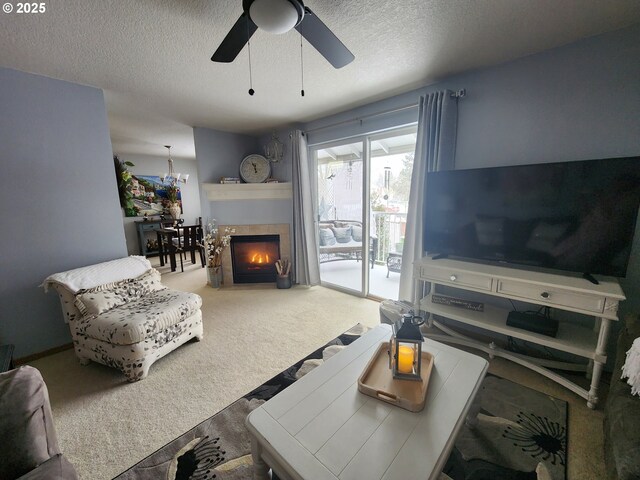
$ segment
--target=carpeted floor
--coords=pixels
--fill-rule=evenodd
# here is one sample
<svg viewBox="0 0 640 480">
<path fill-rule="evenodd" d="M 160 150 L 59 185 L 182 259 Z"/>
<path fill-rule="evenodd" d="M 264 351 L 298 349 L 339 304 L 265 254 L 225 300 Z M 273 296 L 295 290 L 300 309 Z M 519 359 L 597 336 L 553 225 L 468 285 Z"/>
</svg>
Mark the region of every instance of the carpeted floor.
<svg viewBox="0 0 640 480">
<path fill-rule="evenodd" d="M 56 429 L 63 450 L 84 480 L 99 480 L 112 478 L 206 419 L 357 323 L 372 327 L 379 322 L 378 303 L 320 287 L 279 290 L 270 285 L 225 288 L 218 290 L 206 286 L 205 270 L 188 264 L 184 273 L 162 270 L 164 283 L 171 287 L 200 294 L 203 298 L 204 341 L 187 344 L 155 363 L 144 381 L 128 384 L 117 370 L 93 363 L 85 367 L 80 366 L 71 349 L 29 363 L 41 371 L 49 389 Z M 493 359 L 489 370 L 500 376 L 569 402 L 568 479 L 605 478 L 604 461 L 602 455 L 602 411 L 590 411 L 583 400 L 568 390 L 528 370 L 501 359 Z"/>
<path fill-rule="evenodd" d="M 204 340 L 188 343 L 153 364 L 146 380 L 129 384 L 117 370 L 94 363 L 80 367 L 72 349 L 29 363 L 41 371 L 49 389 L 55 425 L 63 451 L 84 480 L 101 480 L 113 477 L 245 394 L 357 323 L 374 327 L 378 322 L 378 303 L 320 287 L 278 290 L 272 285 L 237 287 L 218 290 L 206 286 L 205 270 L 189 265 L 184 272 L 163 273 L 163 283 L 171 287 L 200 294 L 203 299 Z"/>
<path fill-rule="evenodd" d="M 298 379 L 337 352 L 357 339 L 368 328 L 357 325 L 352 329 L 337 337 L 295 363 L 216 414 L 163 447 L 116 478 L 116 480 L 153 480 L 159 478 L 193 480 L 207 479 L 226 480 L 239 480 L 252 478 L 252 462 L 250 454 L 250 438 L 244 423 L 246 416 L 254 409 L 292 384 Z"/>
<path fill-rule="evenodd" d="M 486 377 L 475 400 L 476 424 L 472 426 L 464 425 L 440 480 L 493 480 L 498 479 L 521 480 L 564 480 L 566 476 L 566 447 L 567 403 L 501 378 L 491 375 Z M 357 339 L 365 330 L 357 325 L 247 394 L 216 414 L 174 440 L 118 476 L 115 480 L 151 480 L 158 479 L 203 480 L 207 479 L 228 480 L 241 480 L 252 477 L 252 461 L 250 453 L 250 438 L 243 421 L 250 412 L 292 384 Z"/>
</svg>

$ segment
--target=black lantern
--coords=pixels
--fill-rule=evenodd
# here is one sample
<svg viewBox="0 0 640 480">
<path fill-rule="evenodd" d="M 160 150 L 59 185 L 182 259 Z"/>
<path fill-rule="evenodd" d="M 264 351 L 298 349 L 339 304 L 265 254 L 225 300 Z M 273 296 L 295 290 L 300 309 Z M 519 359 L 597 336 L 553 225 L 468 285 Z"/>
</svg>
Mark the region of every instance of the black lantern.
<svg viewBox="0 0 640 480">
<path fill-rule="evenodd" d="M 411 380 L 422 381 L 421 372 L 422 347 L 423 337 L 419 327 L 425 321 L 420 317 L 409 313 L 402 316 L 402 318 L 392 325 L 393 332 L 390 341 L 390 366 L 393 378 L 407 380 Z"/>
</svg>

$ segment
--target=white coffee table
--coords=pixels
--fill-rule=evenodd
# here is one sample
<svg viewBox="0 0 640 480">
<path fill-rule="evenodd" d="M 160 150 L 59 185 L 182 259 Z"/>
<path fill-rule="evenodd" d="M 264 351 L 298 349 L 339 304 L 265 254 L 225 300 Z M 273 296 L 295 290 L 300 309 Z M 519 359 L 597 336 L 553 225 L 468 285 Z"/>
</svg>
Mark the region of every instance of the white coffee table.
<svg viewBox="0 0 640 480">
<path fill-rule="evenodd" d="M 426 406 L 422 412 L 413 413 L 358 392 L 357 380 L 380 343 L 389 339 L 391 331 L 390 325 L 379 325 L 251 413 L 245 421 L 251 435 L 255 479 L 267 479 L 270 466 L 281 479 L 302 479 L 313 480 L 434 479 L 440 474 L 488 367 L 488 362 L 479 356 L 427 339 L 422 347 L 434 355 L 434 365 L 428 387 Z"/>
</svg>

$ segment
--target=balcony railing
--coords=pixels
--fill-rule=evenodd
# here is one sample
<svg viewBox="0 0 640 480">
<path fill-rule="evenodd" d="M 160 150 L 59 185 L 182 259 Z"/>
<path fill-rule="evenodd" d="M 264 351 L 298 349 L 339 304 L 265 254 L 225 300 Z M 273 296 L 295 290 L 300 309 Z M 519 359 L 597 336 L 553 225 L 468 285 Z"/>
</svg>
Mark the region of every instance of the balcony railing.
<svg viewBox="0 0 640 480">
<path fill-rule="evenodd" d="M 402 247 L 404 239 L 406 223 L 406 213 L 382 212 L 373 211 L 375 230 L 378 239 L 376 257 L 376 263 L 381 264 L 386 264 L 388 253 L 393 252 L 402 253 Z"/>
</svg>

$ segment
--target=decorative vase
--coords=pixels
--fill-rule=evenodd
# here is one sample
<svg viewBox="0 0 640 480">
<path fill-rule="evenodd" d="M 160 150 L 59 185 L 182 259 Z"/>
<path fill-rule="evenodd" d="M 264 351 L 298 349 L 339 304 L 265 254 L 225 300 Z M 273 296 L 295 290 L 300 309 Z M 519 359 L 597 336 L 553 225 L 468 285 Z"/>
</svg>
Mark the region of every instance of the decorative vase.
<svg viewBox="0 0 640 480">
<path fill-rule="evenodd" d="M 278 289 L 286 289 L 291 288 L 292 285 L 290 276 L 288 275 L 277 275 L 276 280 L 276 285 Z"/>
<path fill-rule="evenodd" d="M 207 271 L 208 283 L 211 287 L 218 288 L 221 286 L 223 277 L 222 276 L 222 266 L 217 266 L 215 267 L 207 267 Z"/>
<path fill-rule="evenodd" d="M 181 210 L 179 203 L 175 202 L 170 205 L 168 210 L 171 216 L 174 220 L 180 220 Z"/>
</svg>

